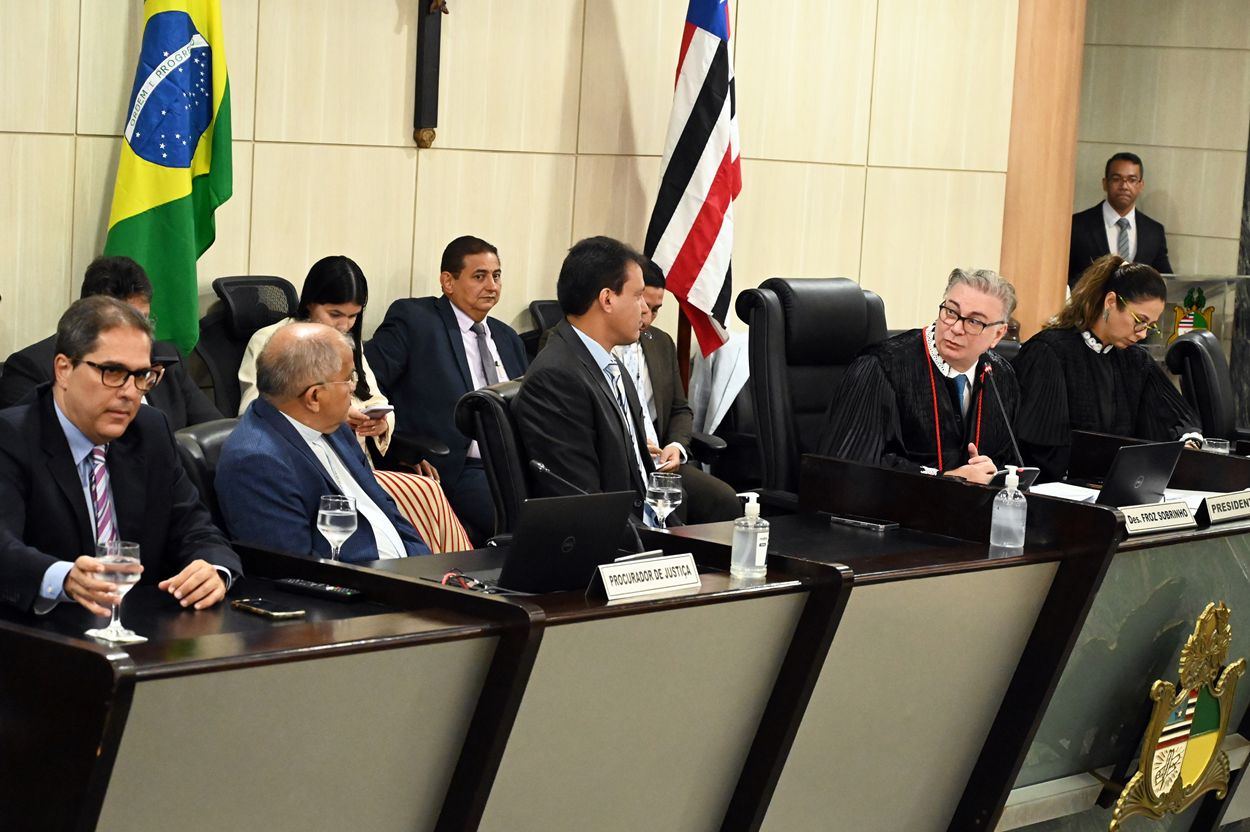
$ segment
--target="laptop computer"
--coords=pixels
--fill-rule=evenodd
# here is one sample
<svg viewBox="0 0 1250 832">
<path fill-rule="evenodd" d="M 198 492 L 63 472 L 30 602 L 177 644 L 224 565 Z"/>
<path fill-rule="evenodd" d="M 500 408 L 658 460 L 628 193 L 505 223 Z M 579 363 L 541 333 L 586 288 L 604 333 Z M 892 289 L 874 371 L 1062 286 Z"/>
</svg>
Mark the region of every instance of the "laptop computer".
<svg viewBox="0 0 1250 832">
<path fill-rule="evenodd" d="M 1158 503 L 1163 500 L 1165 490 L 1184 447 L 1182 441 L 1122 446 L 1115 456 L 1096 501 L 1097 505 L 1113 507 Z"/>
<path fill-rule="evenodd" d="M 626 491 L 595 494 L 528 499 L 523 503 L 510 545 L 505 547 L 504 563 L 500 569 L 469 572 L 468 577 L 509 590 L 529 593 L 552 592 L 587 588 L 597 566 L 615 560 L 636 493 Z"/>
</svg>

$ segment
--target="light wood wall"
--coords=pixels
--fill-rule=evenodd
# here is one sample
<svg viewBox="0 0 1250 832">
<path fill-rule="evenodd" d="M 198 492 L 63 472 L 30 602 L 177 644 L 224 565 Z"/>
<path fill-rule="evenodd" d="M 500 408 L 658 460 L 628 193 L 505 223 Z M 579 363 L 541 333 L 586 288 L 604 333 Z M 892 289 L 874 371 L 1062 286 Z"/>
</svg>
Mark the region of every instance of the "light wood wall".
<svg viewBox="0 0 1250 832">
<path fill-rule="evenodd" d="M 1106 159 L 1124 149 L 1143 158 L 1145 186 L 1137 207 L 1166 226 L 1171 263 L 1179 273 L 1236 274 L 1250 117 L 1250 5 L 1243 0 L 1088 0 L 1074 210 L 1086 209 L 1105 198 L 1100 186 Z"/>
<path fill-rule="evenodd" d="M 411 139 L 417 0 L 221 0 L 234 107 L 235 197 L 218 211 L 218 242 L 200 261 L 202 302 L 216 276 L 253 273 L 282 274 L 299 286 L 310 263 L 327 254 L 346 253 L 360 262 L 371 282 L 370 330 L 394 298 L 435 293 L 440 250 L 456 234 L 475 233 L 500 246 L 506 282 L 499 316 L 528 329 L 527 301 L 554 295 L 555 277 L 567 246 L 584 236 L 605 232 L 641 245 L 656 186 L 685 7 L 681 0 L 453 0 L 442 27 L 440 125 L 434 149 L 417 151 Z M 892 328 L 926 323 L 952 266 L 999 267 L 1017 31 L 1017 0 L 741 0 L 731 2 L 745 186 L 737 207 L 734 280 L 740 290 L 772 276 L 853 278 L 884 296 Z M 0 209 L 0 354 L 45 336 L 78 288 L 84 267 L 103 247 L 125 106 L 140 43 L 142 10 L 138 0 L 0 0 L 0 188 L 6 196 Z M 669 303 L 660 324 L 675 329 L 675 304 Z"/>
</svg>

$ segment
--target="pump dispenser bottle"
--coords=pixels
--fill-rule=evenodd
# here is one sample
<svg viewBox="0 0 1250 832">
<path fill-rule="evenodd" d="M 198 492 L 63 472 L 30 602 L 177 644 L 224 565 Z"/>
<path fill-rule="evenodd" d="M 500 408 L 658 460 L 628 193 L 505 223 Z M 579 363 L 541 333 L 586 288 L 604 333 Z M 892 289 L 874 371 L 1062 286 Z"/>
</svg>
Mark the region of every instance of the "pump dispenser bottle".
<svg viewBox="0 0 1250 832">
<path fill-rule="evenodd" d="M 760 517 L 760 507 L 758 503 L 758 493 L 746 492 L 737 496 L 746 498 L 745 516 L 735 520 L 732 545 L 730 574 L 734 577 L 764 577 L 767 571 L 766 564 L 769 535 L 769 523 Z"/>
<path fill-rule="evenodd" d="M 1006 487 L 994 498 L 989 558 L 1013 557 L 1022 554 L 1025 539 L 1027 512 L 1027 502 L 1025 496 L 1019 489 L 1019 479 L 1016 466 L 1007 466 Z"/>
</svg>

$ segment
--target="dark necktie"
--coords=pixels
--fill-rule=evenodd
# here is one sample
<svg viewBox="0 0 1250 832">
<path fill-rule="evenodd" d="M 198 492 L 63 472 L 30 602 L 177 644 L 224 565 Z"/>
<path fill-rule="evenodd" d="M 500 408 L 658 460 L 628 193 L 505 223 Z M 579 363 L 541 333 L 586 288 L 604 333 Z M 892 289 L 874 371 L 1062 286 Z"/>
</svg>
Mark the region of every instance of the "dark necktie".
<svg viewBox="0 0 1250 832">
<path fill-rule="evenodd" d="M 479 321 L 472 324 L 471 329 L 476 334 L 480 366 L 487 385 L 493 385 L 499 383 L 499 376 L 490 352 L 484 323 Z"/>
</svg>

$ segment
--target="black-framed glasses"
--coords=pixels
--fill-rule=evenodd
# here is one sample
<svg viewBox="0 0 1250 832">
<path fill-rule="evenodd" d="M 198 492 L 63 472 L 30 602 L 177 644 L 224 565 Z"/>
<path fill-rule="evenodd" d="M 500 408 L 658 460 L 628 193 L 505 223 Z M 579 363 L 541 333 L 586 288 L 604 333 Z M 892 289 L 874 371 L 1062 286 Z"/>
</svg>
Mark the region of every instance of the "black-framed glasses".
<svg viewBox="0 0 1250 832">
<path fill-rule="evenodd" d="M 350 384 L 353 390 L 358 385 L 359 377 L 357 372 L 353 370 L 348 380 L 336 381 L 322 381 L 310 385 L 299 394 L 301 396 L 308 392 L 312 387 L 321 386 L 326 386 L 342 384 Z"/>
<path fill-rule="evenodd" d="M 1134 176 L 1123 177 L 1119 175 L 1112 175 L 1106 179 L 1111 185 L 1117 185 L 1122 183 L 1127 184 L 1132 187 L 1139 185 L 1143 181 L 1140 177 Z"/>
<path fill-rule="evenodd" d="M 124 366 L 113 364 L 100 364 L 82 359 L 74 359 L 75 364 L 82 363 L 94 368 L 100 372 L 102 385 L 112 388 L 121 388 L 125 386 L 128 379 L 133 378 L 136 388 L 141 392 L 145 393 L 154 388 L 163 376 L 164 367 L 155 366 L 134 370 L 130 370 Z"/>
<path fill-rule="evenodd" d="M 959 312 L 943 304 L 939 304 L 939 319 L 950 327 L 959 322 L 963 322 L 965 330 L 969 335 L 978 336 L 988 327 L 1006 323 L 1006 321 L 986 322 L 973 318 L 962 316 Z"/>
<path fill-rule="evenodd" d="M 1119 301 L 1131 315 L 1135 323 L 1134 327 L 1134 331 L 1138 333 L 1145 332 L 1152 334 L 1159 332 L 1160 329 L 1157 323 L 1148 322 L 1138 317 L 1128 305 L 1124 298 L 1117 293 L 1116 296 Z"/>
</svg>

